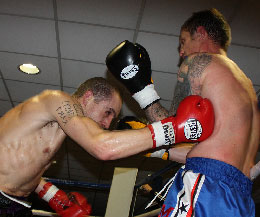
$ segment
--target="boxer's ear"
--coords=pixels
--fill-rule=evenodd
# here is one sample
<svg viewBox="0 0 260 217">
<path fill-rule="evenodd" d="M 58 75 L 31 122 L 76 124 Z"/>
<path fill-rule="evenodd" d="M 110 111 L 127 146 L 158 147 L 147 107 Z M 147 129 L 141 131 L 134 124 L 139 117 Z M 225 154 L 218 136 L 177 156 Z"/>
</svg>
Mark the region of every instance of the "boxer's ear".
<svg viewBox="0 0 260 217">
<path fill-rule="evenodd" d="M 94 98 L 93 94 L 91 90 L 89 90 L 85 92 L 83 96 L 83 104 L 86 106 L 88 102 Z"/>
<path fill-rule="evenodd" d="M 203 26 L 199 26 L 199 28 L 198 26 L 196 32 L 198 37 L 201 39 L 206 39 L 208 36 L 208 34 L 206 30 Z"/>
</svg>

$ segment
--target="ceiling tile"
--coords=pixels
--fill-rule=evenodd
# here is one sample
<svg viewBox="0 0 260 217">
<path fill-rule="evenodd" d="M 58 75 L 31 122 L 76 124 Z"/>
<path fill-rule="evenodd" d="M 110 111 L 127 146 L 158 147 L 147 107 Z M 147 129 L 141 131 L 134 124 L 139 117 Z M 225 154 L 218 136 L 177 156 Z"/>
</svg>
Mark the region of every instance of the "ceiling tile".
<svg viewBox="0 0 260 217">
<path fill-rule="evenodd" d="M 9 100 L 9 97 L 6 91 L 6 88 L 5 87 L 2 79 L 0 79 L 0 99 L 3 100 Z"/>
<path fill-rule="evenodd" d="M 0 50 L 4 51 L 24 53 L 42 55 L 48 56 L 57 57 L 57 53 L 56 38 L 54 21 L 20 17 L 0 15 L 0 29 L 1 27 L 0 41 L 5 42 L 0 44 Z"/>
<path fill-rule="evenodd" d="M 143 18 L 141 23 L 140 30 L 169 34 L 179 35 L 180 30 L 181 26 L 186 19 L 191 16 L 193 12 L 210 8 L 214 7 L 220 10 L 225 16 L 229 17 L 232 12 L 232 9 L 238 0 L 232 0 L 228 1 L 224 0 L 210 0 L 212 1 L 204 0 L 190 1 L 174 0 L 176 1 L 168 0 L 150 0 L 146 2 Z"/>
<path fill-rule="evenodd" d="M 107 68 L 105 64 L 97 64 L 85 62 L 66 60 L 62 60 L 63 77 L 64 85 L 65 86 L 78 88 L 77 87 L 86 80 L 90 78 L 97 77 L 105 77 L 106 71 Z"/>
<path fill-rule="evenodd" d="M 25 82 L 21 82 L 17 81 L 7 80 L 6 82 L 9 88 L 9 90 L 12 100 L 17 102 L 21 102 L 33 96 L 38 94 L 44 90 L 49 89 L 53 89 L 57 90 L 60 89 L 59 87 L 55 86 L 39 84 Z"/>
<path fill-rule="evenodd" d="M 0 13 L 11 14 L 23 15 L 39 17 L 52 18 L 53 18 L 53 1 L 51 0 L 38 1 L 32 0 L 1 0 L 0 3 Z"/>
<path fill-rule="evenodd" d="M 12 107 L 11 103 L 8 101 L 6 101 L 0 100 L 0 117 L 4 115 L 7 111 L 11 109 Z"/>
<path fill-rule="evenodd" d="M 260 1 L 258 0 L 249 0 L 247 1 L 241 1 L 240 6 L 237 10 L 237 11 L 230 25 L 231 25 L 232 33 L 232 42 L 240 44 L 247 45 L 260 48 L 260 16 Z"/>
<path fill-rule="evenodd" d="M 0 52 L 0 56 L 2 63 L 0 63 L 1 70 L 5 79 L 11 79 L 15 80 L 32 82 L 39 83 L 56 85 L 60 85 L 60 78 L 58 64 L 58 60 L 55 58 L 50 58 L 28 55 L 18 54 L 12 53 Z M 22 72 L 18 70 L 18 66 L 24 63 L 31 63 L 39 67 L 41 71 L 40 72 L 39 74 L 35 75 L 30 75 L 23 73 Z"/>
<path fill-rule="evenodd" d="M 231 45 L 228 52 L 229 57 L 241 68 L 248 77 L 252 80 L 253 84 L 257 84 L 260 85 L 259 67 L 255 67 L 259 64 L 260 60 L 260 50 L 258 49 L 246 47 L 241 46 Z"/>
<path fill-rule="evenodd" d="M 179 41 L 178 37 L 172 36 L 168 36 L 156 34 L 146 33 L 140 33 L 138 34 L 137 43 L 138 43 L 145 47 L 150 56 L 152 69 L 155 70 L 167 72 L 177 73 L 177 65 L 179 60 L 178 47 Z"/>
<path fill-rule="evenodd" d="M 92 1 L 92 0 L 57 0 L 58 8 L 58 15 L 59 19 L 64 20 L 68 20 L 72 21 L 88 23 L 120 27 L 135 29 L 137 21 L 139 12 L 140 11 L 141 1 L 137 0 L 126 1 L 116 0 L 105 1 L 99 0 Z"/>
<path fill-rule="evenodd" d="M 82 24 L 69 23 L 63 22 L 59 22 L 60 36 L 61 54 L 63 58 L 89 61 L 101 63 L 105 63 L 105 59 L 108 53 L 119 43 L 124 40 L 131 40 L 133 37 L 134 31 L 126 30 L 122 29 L 118 29 L 103 27 L 94 26 Z"/>
</svg>

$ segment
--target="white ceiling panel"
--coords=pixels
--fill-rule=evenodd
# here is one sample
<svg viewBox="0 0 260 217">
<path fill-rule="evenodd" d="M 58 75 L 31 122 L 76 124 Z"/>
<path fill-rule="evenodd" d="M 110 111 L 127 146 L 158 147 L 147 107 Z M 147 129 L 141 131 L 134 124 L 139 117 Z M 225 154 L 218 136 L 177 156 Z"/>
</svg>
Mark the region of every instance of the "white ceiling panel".
<svg viewBox="0 0 260 217">
<path fill-rule="evenodd" d="M 1 32 L 0 37 L 0 41 L 5 42 L 0 44 L 0 50 L 4 51 L 24 53 L 42 55 L 56 57 L 57 53 L 56 39 L 54 22 L 49 20 L 44 20 L 32 18 L 18 17 L 14 16 L 0 15 L 0 26 Z"/>
<path fill-rule="evenodd" d="M 60 35 L 61 45 L 61 54 L 63 58 L 82 60 L 92 61 L 93 62 L 104 63 L 106 57 L 110 50 L 120 42 L 124 40 L 131 40 L 133 37 L 134 31 L 128 30 L 103 27 L 71 23 L 63 22 L 59 22 Z"/>
<path fill-rule="evenodd" d="M 63 77 L 64 85 L 65 86 L 78 88 L 77 87 L 86 80 L 93 77 L 105 77 L 106 71 L 107 68 L 105 64 L 97 64 L 84 62 L 67 60 L 62 60 Z M 74 77 L 73 78 L 73 79 L 70 78 Z"/>
<path fill-rule="evenodd" d="M 7 111 L 11 109 L 12 107 L 11 103 L 8 101 L 6 101 L 0 100 L 0 117 L 4 115 Z"/>
<path fill-rule="evenodd" d="M 0 79 L 0 99 L 3 100 L 9 100 L 9 97 L 7 93 L 2 79 Z"/>
<path fill-rule="evenodd" d="M 179 60 L 179 56 L 177 48 L 178 48 L 179 41 L 178 37 L 172 36 L 168 36 L 156 34 L 146 33 L 140 33 L 138 34 L 137 43 L 141 44 L 146 49 L 150 56 L 152 69 L 155 70 L 167 72 L 177 73 L 177 65 Z"/>
<path fill-rule="evenodd" d="M 251 48 L 241 46 L 232 45 L 229 49 L 228 56 L 237 63 L 237 64 L 252 81 L 255 84 L 260 84 L 260 71 L 259 67 L 255 67 L 255 63 L 260 62 L 260 51 L 259 49 Z"/>
<path fill-rule="evenodd" d="M 52 18 L 53 18 L 53 1 L 51 0 L 46 0 L 42 1 L 38 0 L 1 0 L 0 3 L 0 13 L 12 14 L 23 15 L 39 17 Z"/>
<path fill-rule="evenodd" d="M 135 29 L 137 21 L 141 5 L 141 1 L 137 0 L 126 1 L 116 0 L 105 1 L 101 0 L 94 0 L 96 1 L 88 0 L 57 0 L 58 8 L 58 15 L 59 19 L 64 20 L 68 20 L 78 22 L 90 23 L 95 24 L 111 26 Z M 77 11 L 77 13 L 74 12 Z"/>
<path fill-rule="evenodd" d="M 166 73 L 158 72 L 153 72 L 153 79 L 155 87 L 159 95 L 162 99 L 168 100 L 172 100 L 173 98 L 173 94 L 175 85 L 177 81 L 177 75 L 175 74 Z M 159 88 L 162 87 L 164 88 Z"/>
<path fill-rule="evenodd" d="M 21 102 L 33 96 L 38 94 L 42 91 L 48 89 L 59 89 L 59 87 L 55 86 L 39 84 L 34 83 L 22 82 L 7 80 L 6 82 L 9 88 L 9 90 L 12 100 L 17 102 Z"/>
<path fill-rule="evenodd" d="M 233 19 L 230 25 L 231 25 L 232 31 L 232 42 L 244 45 L 247 45 L 260 48 L 260 1 L 258 0 L 250 0 L 246 1 L 241 1 L 240 6 L 237 10 Z"/>
<path fill-rule="evenodd" d="M 140 30 L 162 33 L 168 34 L 179 35 L 180 28 L 183 23 L 193 12 L 214 7 L 222 11 L 223 14 L 228 18 L 231 14 L 233 10 L 234 6 L 240 0 L 232 0 L 228 1 L 224 0 L 198 0 L 193 3 L 189 1 L 177 0 L 174 1 L 170 0 L 149 0 L 146 5 L 144 12 L 143 18 L 141 23 Z"/>
<path fill-rule="evenodd" d="M 5 79 L 10 79 L 22 81 L 32 82 L 39 83 L 56 85 L 60 85 L 60 78 L 58 64 L 58 60 L 55 58 L 51 58 L 20 54 L 0 52 L 0 57 L 2 62 L 0 63 L 0 67 L 2 72 Z M 24 63 L 31 63 L 38 66 L 41 70 L 39 74 L 34 75 L 30 75 L 23 73 L 22 72 L 18 70 L 18 66 Z"/>
</svg>

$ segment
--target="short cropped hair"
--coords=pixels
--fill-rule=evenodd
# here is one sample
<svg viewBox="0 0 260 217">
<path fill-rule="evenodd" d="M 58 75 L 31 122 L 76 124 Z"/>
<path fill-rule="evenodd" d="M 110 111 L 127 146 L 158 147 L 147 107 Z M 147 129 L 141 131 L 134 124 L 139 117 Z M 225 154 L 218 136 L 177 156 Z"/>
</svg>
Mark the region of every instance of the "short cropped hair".
<svg viewBox="0 0 260 217">
<path fill-rule="evenodd" d="M 203 26 L 207 32 L 211 40 L 212 40 L 217 44 L 223 49 L 224 49 L 226 52 L 231 42 L 231 31 L 230 27 L 225 18 L 217 9 L 213 8 L 209 10 L 205 10 L 193 13 L 193 15 L 182 25 L 181 30 L 188 31 L 191 35 L 192 36 L 197 30 L 198 26 Z"/>
<path fill-rule="evenodd" d="M 85 82 L 81 84 L 73 94 L 73 97 L 78 98 L 82 97 L 86 92 L 90 90 L 92 92 L 94 97 L 94 101 L 97 103 L 101 101 L 109 100 L 112 98 L 112 94 L 115 92 L 117 92 L 120 96 L 120 94 L 119 90 L 104 78 L 100 77 L 95 77 L 85 81 Z"/>
</svg>

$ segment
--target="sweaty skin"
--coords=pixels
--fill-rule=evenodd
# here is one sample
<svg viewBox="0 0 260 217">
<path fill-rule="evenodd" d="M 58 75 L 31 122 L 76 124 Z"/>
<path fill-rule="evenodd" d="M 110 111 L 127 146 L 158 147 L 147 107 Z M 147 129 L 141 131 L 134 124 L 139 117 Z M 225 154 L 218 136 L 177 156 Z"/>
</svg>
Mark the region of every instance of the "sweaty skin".
<svg viewBox="0 0 260 217">
<path fill-rule="evenodd" d="M 102 129 L 108 128 L 112 120 L 119 114 L 122 103 L 120 96 L 114 92 L 112 99 L 107 101 L 102 101 L 97 104 L 94 101 L 92 96 L 82 97 L 77 100 L 64 92 L 58 91 L 47 90 L 27 100 L 5 114 L 0 120 L 0 190 L 8 194 L 16 196 L 28 196 L 37 186 L 40 182 L 42 174 L 50 165 L 55 154 L 60 147 L 67 134 L 88 152 L 98 159 L 105 160 L 117 159 L 138 153 L 148 149 L 152 147 L 152 140 L 150 132 L 148 128 L 140 130 L 133 130 L 129 132 L 118 131 L 114 132 Z M 138 145 L 142 142 L 143 146 Z"/>
<path fill-rule="evenodd" d="M 215 126 L 213 134 L 206 140 L 195 146 L 189 153 L 187 157 L 205 157 L 220 160 L 234 166 L 243 172 L 246 176 L 250 177 L 250 169 L 253 165 L 258 146 L 259 136 L 259 112 L 257 108 L 257 104 L 256 95 L 251 82 L 239 68 L 236 64 L 224 55 L 202 53 L 190 55 L 184 62 L 179 73 L 187 74 L 190 86 L 191 94 L 197 94 L 203 97 L 210 99 L 213 104 L 215 115 Z"/>
<path fill-rule="evenodd" d="M 258 149 L 260 126 L 259 120 L 260 116 L 257 106 L 257 98 L 252 83 L 235 63 L 227 57 L 225 52 L 215 44 L 207 38 L 207 34 L 204 30 L 203 40 L 201 40 L 201 35 L 196 33 L 192 37 L 188 31 L 181 31 L 180 40 L 180 56 L 183 60 L 178 73 L 178 80 L 175 91 L 171 110 L 169 113 L 157 102 L 146 110 L 146 114 L 149 120 L 157 121 L 171 114 L 174 114 L 181 100 L 190 95 L 199 95 L 210 100 L 213 104 L 215 115 L 215 124 L 213 133 L 208 139 L 193 146 L 190 152 L 187 148 L 177 152 L 183 152 L 182 156 L 193 157 L 201 157 L 210 158 L 222 161 L 232 165 L 241 170 L 244 174 L 250 178 L 250 169 L 254 164 L 255 157 Z M 174 161 L 174 147 L 170 156 Z M 178 157 L 177 162 L 181 160 Z M 185 157 L 182 161 L 185 162 Z"/>
</svg>

